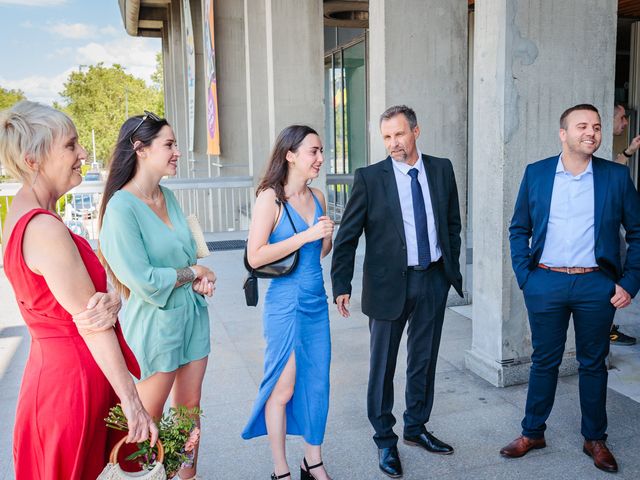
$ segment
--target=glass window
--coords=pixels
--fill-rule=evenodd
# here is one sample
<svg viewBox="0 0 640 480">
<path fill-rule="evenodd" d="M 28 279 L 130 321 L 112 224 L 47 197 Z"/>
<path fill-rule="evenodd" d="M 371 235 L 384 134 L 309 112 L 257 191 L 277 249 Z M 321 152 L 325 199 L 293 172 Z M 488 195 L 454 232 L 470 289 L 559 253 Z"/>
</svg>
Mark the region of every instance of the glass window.
<svg viewBox="0 0 640 480">
<path fill-rule="evenodd" d="M 366 87 L 365 44 L 361 42 L 344 49 L 343 53 L 345 92 L 345 153 L 345 173 L 352 173 L 355 169 L 367 165 L 367 152 Z"/>
</svg>

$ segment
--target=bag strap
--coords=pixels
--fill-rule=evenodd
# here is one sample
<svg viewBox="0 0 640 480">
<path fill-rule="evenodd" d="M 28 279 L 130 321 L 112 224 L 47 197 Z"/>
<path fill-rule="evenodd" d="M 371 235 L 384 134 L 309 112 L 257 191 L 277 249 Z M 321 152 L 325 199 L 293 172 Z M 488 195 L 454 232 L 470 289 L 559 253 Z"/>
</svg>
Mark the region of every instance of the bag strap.
<svg viewBox="0 0 640 480">
<path fill-rule="evenodd" d="M 275 201 L 280 207 L 284 206 L 285 213 L 296 235 L 298 232 L 291 217 L 290 213 L 287 207 L 287 203 L 285 202 Z M 245 265 L 247 268 L 250 277 L 254 277 L 255 269 L 251 268 L 246 260 L 247 250 L 246 244 L 245 246 Z M 272 232 L 277 226 L 277 219 L 275 223 L 274 221 L 274 226 Z"/>
<path fill-rule="evenodd" d="M 292 227 L 295 233 L 297 234 L 298 232 L 292 220 L 291 216 L 287 207 L 287 202 L 285 202 L 283 203 L 285 211 L 285 212 Z"/>
</svg>

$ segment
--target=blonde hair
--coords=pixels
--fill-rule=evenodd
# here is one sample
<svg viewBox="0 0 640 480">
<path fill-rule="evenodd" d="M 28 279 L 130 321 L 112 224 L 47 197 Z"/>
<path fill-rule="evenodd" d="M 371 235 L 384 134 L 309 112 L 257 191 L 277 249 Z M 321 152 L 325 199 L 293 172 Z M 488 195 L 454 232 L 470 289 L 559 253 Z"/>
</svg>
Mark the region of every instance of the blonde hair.
<svg viewBox="0 0 640 480">
<path fill-rule="evenodd" d="M 72 120 L 65 114 L 49 106 L 25 100 L 17 103 L 11 108 L 0 111 L 0 161 L 11 176 L 23 182 L 30 182 L 32 172 L 26 161 L 27 156 L 40 164 L 45 161 L 50 153 L 53 143 L 60 137 L 68 134 L 75 130 Z"/>
</svg>

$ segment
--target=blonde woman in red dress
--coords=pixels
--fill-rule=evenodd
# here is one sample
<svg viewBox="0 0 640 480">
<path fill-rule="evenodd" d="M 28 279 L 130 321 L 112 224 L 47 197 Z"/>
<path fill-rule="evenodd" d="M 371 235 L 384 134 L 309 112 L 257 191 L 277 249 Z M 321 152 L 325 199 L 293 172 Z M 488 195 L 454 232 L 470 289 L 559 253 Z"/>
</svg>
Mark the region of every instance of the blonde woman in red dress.
<svg viewBox="0 0 640 480">
<path fill-rule="evenodd" d="M 87 241 L 71 232 L 56 213 L 56 203 L 59 198 L 81 182 L 80 167 L 87 154 L 79 144 L 75 127 L 66 115 L 50 107 L 26 101 L 0 113 L 0 160 L 8 172 L 24 184 L 13 199 L 5 222 L 3 240 L 4 270 L 13 288 L 21 312 L 32 338 L 17 405 L 13 444 L 15 475 L 17 479 L 42 480 L 72 479 L 79 480 L 96 479 L 108 460 L 108 434 L 104 420 L 111 406 L 121 403 L 130 427 L 127 441 L 138 442 L 150 438 L 154 444 L 158 434 L 156 425 L 140 403 L 130 372 L 140 374 L 137 362 L 123 339 L 117 319 L 120 301 L 117 295 L 107 293 L 106 274 Z"/>
</svg>

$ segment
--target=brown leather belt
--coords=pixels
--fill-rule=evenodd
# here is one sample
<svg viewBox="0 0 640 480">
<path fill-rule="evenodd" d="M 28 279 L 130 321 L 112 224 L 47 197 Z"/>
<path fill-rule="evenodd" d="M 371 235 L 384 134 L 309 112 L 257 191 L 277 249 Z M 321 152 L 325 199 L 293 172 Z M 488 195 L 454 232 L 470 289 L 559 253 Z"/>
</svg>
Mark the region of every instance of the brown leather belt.
<svg viewBox="0 0 640 480">
<path fill-rule="evenodd" d="M 540 263 L 539 262 L 538 267 L 543 269 L 572 275 L 575 274 L 584 274 L 593 272 L 599 270 L 599 267 L 550 267 L 544 264 Z"/>
</svg>

